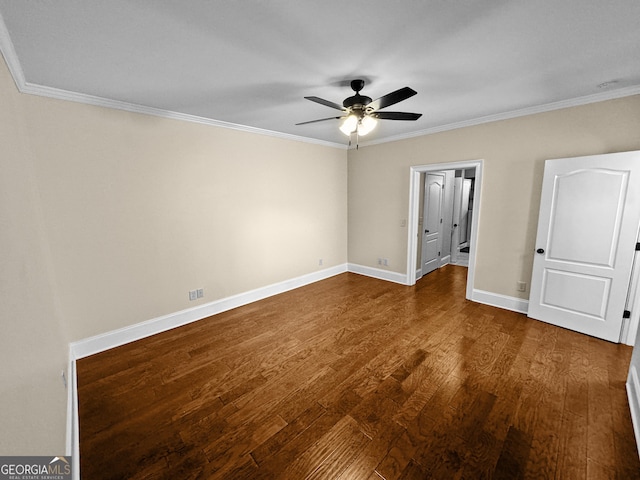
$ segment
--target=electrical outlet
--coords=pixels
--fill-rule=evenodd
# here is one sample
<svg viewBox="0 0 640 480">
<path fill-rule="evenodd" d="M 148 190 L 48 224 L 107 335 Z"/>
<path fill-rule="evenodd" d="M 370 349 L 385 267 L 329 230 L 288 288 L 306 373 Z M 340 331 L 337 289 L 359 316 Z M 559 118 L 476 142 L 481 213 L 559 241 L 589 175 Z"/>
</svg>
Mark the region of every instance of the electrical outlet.
<svg viewBox="0 0 640 480">
<path fill-rule="evenodd" d="M 383 263 L 383 266 L 388 266 L 388 259 L 384 258 L 382 259 Z"/>
<path fill-rule="evenodd" d="M 193 301 L 197 299 L 197 292 L 196 290 L 193 290 L 189 291 L 189 300 L 192 301 Z"/>
<path fill-rule="evenodd" d="M 382 258 L 378 258 L 377 263 L 378 265 L 382 265 Z"/>
<path fill-rule="evenodd" d="M 526 290 L 526 286 L 527 286 L 526 282 L 518 281 L 517 284 L 517 291 L 521 292 L 525 292 Z"/>
<path fill-rule="evenodd" d="M 323 260 L 321 257 L 318 261 L 318 265 L 321 266 L 323 265 Z"/>
<path fill-rule="evenodd" d="M 201 289 L 197 289 L 196 293 L 196 297 L 199 298 L 203 298 L 204 296 L 204 292 L 203 288 L 199 288 Z"/>
</svg>

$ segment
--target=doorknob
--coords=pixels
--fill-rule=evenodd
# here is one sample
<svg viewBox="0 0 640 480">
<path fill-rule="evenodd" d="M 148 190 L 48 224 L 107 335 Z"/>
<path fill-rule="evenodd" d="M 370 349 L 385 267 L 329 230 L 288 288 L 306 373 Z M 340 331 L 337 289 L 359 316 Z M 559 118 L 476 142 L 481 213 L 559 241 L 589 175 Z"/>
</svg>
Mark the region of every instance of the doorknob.
<svg viewBox="0 0 640 480">
<path fill-rule="evenodd" d="M 458 224 L 454 224 L 453 227 L 458 227 Z"/>
<path fill-rule="evenodd" d="M 540 254 L 544 254 L 545 252 L 545 250 L 541 248 L 538 248 L 536 251 L 536 253 Z"/>
</svg>

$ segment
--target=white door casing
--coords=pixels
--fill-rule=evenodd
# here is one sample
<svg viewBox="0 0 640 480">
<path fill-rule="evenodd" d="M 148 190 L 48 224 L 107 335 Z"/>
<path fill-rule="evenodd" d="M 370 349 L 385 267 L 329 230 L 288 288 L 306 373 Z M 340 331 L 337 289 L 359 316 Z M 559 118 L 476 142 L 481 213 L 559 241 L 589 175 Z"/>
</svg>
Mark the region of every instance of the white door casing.
<svg viewBox="0 0 640 480">
<path fill-rule="evenodd" d="M 640 222 L 640 152 L 621 153 L 564 159 L 548 160 L 545 165 L 528 313 L 529 317 L 614 342 L 619 342 L 623 316 Z"/>
<path fill-rule="evenodd" d="M 455 170 L 446 170 L 442 172 L 445 176 L 442 203 L 442 216 L 443 222 L 441 226 L 441 233 L 442 237 L 441 244 L 441 253 L 439 267 L 449 264 L 451 262 L 453 219 L 454 190 L 453 190 L 455 175 Z"/>
<path fill-rule="evenodd" d="M 475 275 L 476 251 L 478 244 L 478 228 L 481 218 L 482 182 L 484 159 L 472 160 L 411 166 L 409 170 L 409 202 L 408 206 L 406 276 L 405 284 L 410 286 L 416 284 L 417 274 L 416 264 L 418 257 L 418 243 L 422 238 L 419 222 L 419 203 L 424 200 L 420 193 L 420 184 L 424 179 L 422 174 L 447 170 L 473 169 L 475 173 L 472 224 L 470 239 L 471 244 L 467 277 L 465 298 L 473 300 L 475 289 Z"/>
<path fill-rule="evenodd" d="M 442 205 L 445 176 L 442 174 L 428 173 L 425 178 L 424 217 L 423 231 L 422 256 L 422 275 L 429 273 L 439 267 L 442 241 Z"/>
</svg>

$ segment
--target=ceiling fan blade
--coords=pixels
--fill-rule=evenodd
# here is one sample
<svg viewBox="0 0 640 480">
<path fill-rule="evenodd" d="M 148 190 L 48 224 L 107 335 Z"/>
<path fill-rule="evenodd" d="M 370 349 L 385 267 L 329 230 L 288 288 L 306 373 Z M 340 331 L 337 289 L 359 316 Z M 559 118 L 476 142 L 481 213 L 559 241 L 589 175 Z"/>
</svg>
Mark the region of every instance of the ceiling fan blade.
<svg viewBox="0 0 640 480">
<path fill-rule="evenodd" d="M 308 97 L 304 97 L 304 98 L 314 102 L 339 110 L 343 111 L 346 109 L 343 107 L 333 102 L 314 96 L 306 96 Z"/>
<path fill-rule="evenodd" d="M 309 121 L 303 122 L 295 124 L 296 125 L 302 125 L 319 122 L 330 120 L 339 119 L 343 118 L 341 117 L 330 117 L 326 118 Z"/>
<path fill-rule="evenodd" d="M 383 96 L 371 102 L 367 107 L 376 110 L 382 109 L 407 99 L 418 93 L 412 89 L 408 87 L 404 87 L 400 89 Z"/>
<path fill-rule="evenodd" d="M 386 111 L 388 112 L 374 112 L 369 115 L 382 120 L 407 120 L 414 121 L 420 118 L 423 115 L 418 113 L 400 112 L 392 112 Z"/>
</svg>

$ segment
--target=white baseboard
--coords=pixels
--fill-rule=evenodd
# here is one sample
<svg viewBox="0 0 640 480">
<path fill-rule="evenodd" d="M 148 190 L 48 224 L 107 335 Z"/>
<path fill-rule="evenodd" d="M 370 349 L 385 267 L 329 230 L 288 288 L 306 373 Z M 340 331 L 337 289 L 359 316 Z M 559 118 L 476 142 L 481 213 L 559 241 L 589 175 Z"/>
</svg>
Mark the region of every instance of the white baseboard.
<svg viewBox="0 0 640 480">
<path fill-rule="evenodd" d="M 525 314 L 528 314 L 528 300 L 503 295 L 481 290 L 473 289 L 471 300 L 480 303 Z"/>
<path fill-rule="evenodd" d="M 630 408 L 634 432 L 639 455 L 640 455 L 640 380 L 635 365 L 631 365 L 626 385 L 628 397 L 628 401 Z"/>
<path fill-rule="evenodd" d="M 451 255 L 448 255 L 441 257 L 440 262 L 439 268 L 451 263 Z"/>
<path fill-rule="evenodd" d="M 80 464 L 79 441 L 79 426 L 77 384 L 76 363 L 76 359 L 72 357 L 72 352 L 70 347 L 69 356 L 68 374 L 67 389 L 68 393 L 67 404 L 67 410 L 66 455 L 72 457 L 72 476 L 73 480 L 80 480 Z"/>
<path fill-rule="evenodd" d="M 71 343 L 71 350 L 73 359 L 78 359 L 104 351 L 202 319 L 241 306 L 309 284 L 328 278 L 347 271 L 346 263 L 333 267 L 243 293 L 149 320 L 119 329 Z"/>
<path fill-rule="evenodd" d="M 528 300 L 503 295 L 481 290 L 474 289 L 470 300 L 480 303 L 520 313 L 527 314 L 528 310 Z M 407 281 L 406 275 L 375 268 L 349 263 L 348 266 L 348 271 L 379 279 L 406 285 Z M 421 277 L 418 273 L 416 279 Z"/>
<path fill-rule="evenodd" d="M 64 455 L 71 456 L 73 451 L 74 438 L 73 437 L 73 429 L 75 424 L 74 419 L 74 409 L 73 407 L 75 394 L 75 390 L 72 386 L 75 367 L 75 361 L 71 359 L 70 353 L 69 357 L 66 375 L 67 375 L 67 405 L 66 428 L 66 434 L 65 451 Z"/>
<path fill-rule="evenodd" d="M 348 266 L 348 271 L 351 272 L 375 278 L 405 285 L 407 284 L 407 278 L 406 274 L 401 274 L 399 273 L 361 265 L 349 263 Z"/>
<path fill-rule="evenodd" d="M 340 274 L 347 271 L 347 264 L 340 265 L 250 291 L 185 310 L 146 321 L 123 328 L 71 343 L 69 353 L 67 410 L 66 455 L 71 455 L 73 462 L 73 480 L 80 480 L 79 445 L 79 427 L 76 364 L 75 360 L 104 351 L 165 331 L 241 306 Z"/>
<path fill-rule="evenodd" d="M 79 479 L 79 428 L 77 392 L 76 360 L 91 355 L 104 351 L 232 309 L 343 273 L 347 271 L 383 280 L 406 285 L 407 279 L 405 274 L 349 263 L 340 265 L 226 298 L 170 314 L 71 343 L 69 356 L 68 379 L 69 390 L 68 399 L 67 439 L 66 444 L 67 455 L 72 455 L 74 479 Z M 480 290 L 474 290 L 471 300 L 481 303 L 526 314 L 528 307 L 528 301 Z"/>
</svg>

